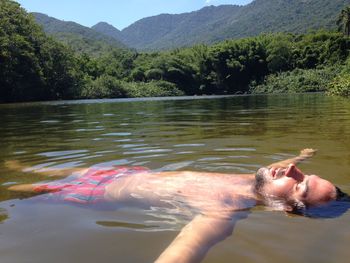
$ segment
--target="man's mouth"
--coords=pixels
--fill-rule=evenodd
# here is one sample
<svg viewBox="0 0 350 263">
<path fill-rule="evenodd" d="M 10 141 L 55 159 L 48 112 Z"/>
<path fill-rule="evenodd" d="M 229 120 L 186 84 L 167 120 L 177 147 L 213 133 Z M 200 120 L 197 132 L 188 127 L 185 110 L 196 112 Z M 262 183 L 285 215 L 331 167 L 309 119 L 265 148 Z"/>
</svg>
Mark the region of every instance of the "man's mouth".
<svg viewBox="0 0 350 263">
<path fill-rule="evenodd" d="M 273 179 L 275 178 L 276 172 L 277 169 L 273 167 L 271 168 L 270 169 L 270 174 Z"/>
<path fill-rule="evenodd" d="M 292 167 L 288 167 L 287 169 L 283 168 L 276 168 L 272 167 L 274 168 L 270 168 L 270 174 L 273 180 L 278 179 L 286 175 L 290 172 L 290 168 Z"/>
</svg>

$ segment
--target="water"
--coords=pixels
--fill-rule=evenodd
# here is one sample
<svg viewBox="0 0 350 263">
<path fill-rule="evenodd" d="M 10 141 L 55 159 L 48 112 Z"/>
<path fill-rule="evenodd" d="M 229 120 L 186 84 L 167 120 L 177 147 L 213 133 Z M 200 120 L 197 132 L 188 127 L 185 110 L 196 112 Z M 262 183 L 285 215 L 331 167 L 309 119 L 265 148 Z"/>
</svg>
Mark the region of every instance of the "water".
<svg viewBox="0 0 350 263">
<path fill-rule="evenodd" d="M 137 100 L 107 100 L 0 105 L 1 126 L 0 137 L 0 263 L 23 262 L 133 262 L 152 262 L 176 236 L 186 222 L 184 218 L 127 207 L 117 210 L 95 210 L 69 205 L 41 203 L 32 204 L 28 196 L 7 191 L 8 186 L 17 183 L 27 183 L 58 178 L 32 174 L 29 170 L 53 167 L 89 167 L 93 165 L 117 164 L 124 165 L 142 165 L 154 170 L 190 170 L 235 173 L 252 173 L 259 167 L 291 156 L 303 148 L 310 147 L 319 149 L 314 159 L 301 165 L 306 172 L 319 174 L 350 193 L 350 100 L 328 97 L 318 94 L 288 96 L 282 95 Z M 257 207 L 246 219 L 239 222 L 233 235 L 210 250 L 203 262 L 348 262 L 350 241 L 349 212 L 335 219 L 313 219 L 287 215 L 281 212 L 270 212 Z M 16 160 L 29 167 L 28 172 L 7 170 L 5 161 Z"/>
</svg>

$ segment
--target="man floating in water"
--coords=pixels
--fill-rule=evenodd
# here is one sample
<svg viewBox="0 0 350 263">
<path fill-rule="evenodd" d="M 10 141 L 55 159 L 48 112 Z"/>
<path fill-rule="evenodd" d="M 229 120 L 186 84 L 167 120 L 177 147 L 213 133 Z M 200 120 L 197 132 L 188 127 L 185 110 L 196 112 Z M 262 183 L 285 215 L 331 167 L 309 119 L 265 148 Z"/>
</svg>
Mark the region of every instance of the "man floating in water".
<svg viewBox="0 0 350 263">
<path fill-rule="evenodd" d="M 142 205 L 162 207 L 176 206 L 179 212 L 189 208 L 196 213 L 191 222 L 184 227 L 176 238 L 158 258 L 155 262 L 199 262 L 203 259 L 210 248 L 232 234 L 235 224 L 241 219 L 247 217 L 250 209 L 257 205 L 264 205 L 274 209 L 298 214 L 311 215 L 310 211 L 315 208 L 327 209 L 326 205 L 341 201 L 348 201 L 349 197 L 330 182 L 315 175 L 306 175 L 294 165 L 315 155 L 315 149 L 303 149 L 297 157 L 275 163 L 259 169 L 256 174 L 230 174 L 187 171 L 155 172 L 142 167 L 114 167 L 102 168 L 53 170 L 37 171 L 54 175 L 74 174 L 64 179 L 46 183 L 16 185 L 9 188 L 14 191 L 46 193 L 39 198 L 46 200 L 70 202 L 86 205 L 95 205 L 107 203 L 123 203 L 127 205 Z M 13 161 L 6 164 L 9 168 L 23 170 L 24 167 Z"/>
</svg>

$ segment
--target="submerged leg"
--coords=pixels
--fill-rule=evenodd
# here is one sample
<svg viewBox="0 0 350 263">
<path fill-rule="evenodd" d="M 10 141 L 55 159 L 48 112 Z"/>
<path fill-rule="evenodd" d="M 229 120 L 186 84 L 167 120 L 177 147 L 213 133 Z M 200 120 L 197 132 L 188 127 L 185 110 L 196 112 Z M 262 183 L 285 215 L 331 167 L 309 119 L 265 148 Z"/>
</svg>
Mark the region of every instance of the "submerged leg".
<svg viewBox="0 0 350 263">
<path fill-rule="evenodd" d="M 11 191 L 22 192 L 32 192 L 32 193 L 36 192 L 35 189 L 36 185 L 30 184 L 19 184 L 21 185 L 17 185 L 11 186 L 7 189 Z"/>
<path fill-rule="evenodd" d="M 32 167 L 21 164 L 19 161 L 15 160 L 8 160 L 6 161 L 5 162 L 5 166 L 7 169 L 15 171 L 28 172 L 32 173 L 45 175 L 50 176 L 60 176 L 64 177 L 69 175 L 73 173 L 78 173 L 82 174 L 86 172 L 88 169 L 84 168 L 59 168 L 61 169 L 55 168 L 49 168 L 33 169 Z"/>
<path fill-rule="evenodd" d="M 56 182 L 58 181 L 54 181 L 50 183 L 32 184 L 24 184 L 14 185 L 9 187 L 8 190 L 13 191 L 19 192 L 38 193 L 47 193 L 60 191 L 65 188 L 71 186 L 68 184 L 64 184 Z"/>
</svg>

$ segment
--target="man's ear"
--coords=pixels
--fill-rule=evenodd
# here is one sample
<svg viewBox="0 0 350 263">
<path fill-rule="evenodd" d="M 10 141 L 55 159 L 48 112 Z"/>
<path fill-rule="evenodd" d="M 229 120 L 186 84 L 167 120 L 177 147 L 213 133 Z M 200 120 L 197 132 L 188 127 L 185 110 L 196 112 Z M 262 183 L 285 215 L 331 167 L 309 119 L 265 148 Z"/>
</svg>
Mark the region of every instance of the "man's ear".
<svg viewBox="0 0 350 263">
<path fill-rule="evenodd" d="M 284 207 L 284 211 L 288 212 L 292 212 L 294 209 L 291 205 L 287 204 L 285 204 Z"/>
<path fill-rule="evenodd" d="M 289 203 L 284 204 L 284 211 L 289 212 L 287 213 L 295 212 L 295 211 L 300 209 L 301 210 L 305 209 L 305 205 L 302 201 L 296 200 L 295 200 L 293 204 L 287 204 Z"/>
</svg>

